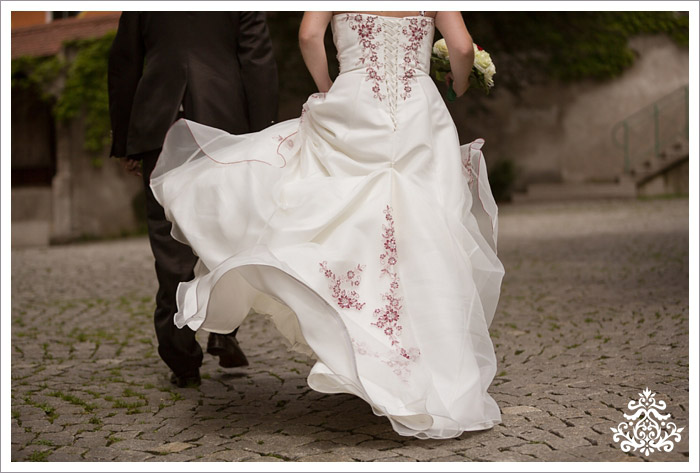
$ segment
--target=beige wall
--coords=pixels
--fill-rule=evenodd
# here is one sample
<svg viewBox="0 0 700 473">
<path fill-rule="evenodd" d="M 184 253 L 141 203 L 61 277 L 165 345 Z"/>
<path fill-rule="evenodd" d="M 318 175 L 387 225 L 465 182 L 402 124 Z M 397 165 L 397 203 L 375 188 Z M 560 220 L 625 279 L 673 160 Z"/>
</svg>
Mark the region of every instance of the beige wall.
<svg viewBox="0 0 700 473">
<path fill-rule="evenodd" d="M 83 134 L 84 130 L 82 119 L 76 119 L 65 125 L 60 126 L 57 135 L 57 172 L 52 184 L 52 212 L 51 241 L 60 242 L 83 237 L 105 237 L 134 232 L 139 228 L 133 202 L 143 190 L 143 184 L 141 179 L 126 173 L 117 159 L 107 158 L 108 154 L 107 150 L 99 154 L 101 158 L 101 165 L 97 166 L 93 163 L 93 156 L 83 149 Z"/>
<path fill-rule="evenodd" d="M 518 97 L 504 89 L 498 90 L 482 101 L 486 108 L 480 112 L 462 101 L 448 105 L 459 130 L 462 142 L 468 142 L 477 137 L 485 137 L 486 143 L 484 150 L 487 161 L 492 163 L 500 159 L 511 159 L 519 167 L 519 186 L 535 182 L 558 182 L 612 181 L 622 172 L 624 159 L 622 150 L 612 143 L 611 133 L 615 124 L 641 108 L 688 83 L 688 49 L 677 46 L 667 36 L 639 36 L 631 40 L 630 47 L 639 54 L 634 65 L 619 78 L 603 82 L 588 82 L 529 87 Z"/>
</svg>

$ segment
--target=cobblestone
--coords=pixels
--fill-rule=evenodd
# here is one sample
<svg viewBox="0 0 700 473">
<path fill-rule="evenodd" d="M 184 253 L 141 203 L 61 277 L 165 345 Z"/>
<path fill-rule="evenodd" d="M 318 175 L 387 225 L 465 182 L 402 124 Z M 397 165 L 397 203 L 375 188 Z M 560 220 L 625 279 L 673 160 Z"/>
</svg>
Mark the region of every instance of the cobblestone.
<svg viewBox="0 0 700 473">
<path fill-rule="evenodd" d="M 11 262 L 12 461 L 386 461 L 393 462 L 416 461 L 688 461 L 688 428 L 672 452 L 625 453 L 613 442 L 611 428 L 622 422 L 628 403 L 647 387 L 664 400 L 678 427 L 689 425 L 688 346 L 688 201 L 683 199 L 509 205 L 501 208 L 499 254 L 506 268 L 501 299 L 491 332 L 499 363 L 498 374 L 489 390 L 503 411 L 503 423 L 485 432 L 467 432 L 458 439 L 423 441 L 395 434 L 386 418 L 374 416 L 365 402 L 348 395 L 326 395 L 311 391 L 304 382 L 313 361 L 288 350 L 271 324 L 263 317 L 250 316 L 240 330 L 239 340 L 252 365 L 245 369 L 222 369 L 215 359 L 205 354 L 202 385 L 196 389 L 176 389 L 168 382 L 169 372 L 158 356 L 151 321 L 156 282 L 147 238 L 137 238 L 42 248 L 14 249 Z M 203 346 L 207 335 L 197 334 Z"/>
</svg>

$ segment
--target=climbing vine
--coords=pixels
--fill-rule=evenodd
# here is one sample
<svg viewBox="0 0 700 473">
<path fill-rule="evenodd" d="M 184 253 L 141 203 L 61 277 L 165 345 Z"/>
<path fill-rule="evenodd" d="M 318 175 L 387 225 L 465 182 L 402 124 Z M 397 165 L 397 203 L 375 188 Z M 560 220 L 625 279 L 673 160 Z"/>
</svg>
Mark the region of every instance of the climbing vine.
<svg viewBox="0 0 700 473">
<path fill-rule="evenodd" d="M 65 85 L 61 94 L 56 103 L 54 111 L 57 119 L 61 121 L 66 121 L 76 117 L 80 112 L 85 112 L 85 141 L 84 146 L 87 151 L 96 152 L 103 150 L 110 140 L 110 120 L 107 81 L 108 71 L 108 54 L 116 33 L 112 32 L 100 38 L 74 41 L 66 44 L 68 50 L 74 49 L 78 52 L 67 68 Z"/>
<path fill-rule="evenodd" d="M 30 90 L 38 92 L 42 100 L 46 102 L 51 102 L 55 99 L 50 92 L 52 86 L 63 70 L 63 63 L 57 56 L 41 57 L 24 56 L 12 60 L 11 67 L 11 86 L 13 90 L 22 89 Z"/>
<path fill-rule="evenodd" d="M 537 82 L 536 78 L 561 80 L 567 82 L 590 79 L 595 80 L 611 79 L 620 75 L 633 64 L 637 54 L 629 47 L 629 38 L 642 34 L 666 34 L 679 45 L 687 47 L 689 39 L 689 15 L 685 12 L 642 11 L 632 12 L 597 11 L 581 12 L 570 11 L 566 12 L 472 12 L 463 14 L 471 35 L 496 58 L 507 60 L 506 67 L 498 67 L 499 84 L 516 89 L 524 83 Z"/>
<path fill-rule="evenodd" d="M 65 122 L 84 113 L 85 133 L 84 149 L 93 153 L 100 153 L 110 141 L 110 125 L 107 83 L 108 54 L 116 32 L 111 32 L 100 38 L 77 40 L 65 43 L 68 59 L 56 56 L 38 58 L 32 57 L 21 57 L 12 60 L 12 88 L 30 88 L 38 92 L 41 99 L 51 104 L 54 116 L 59 121 Z M 57 81 L 64 76 L 64 87 L 57 87 Z"/>
</svg>

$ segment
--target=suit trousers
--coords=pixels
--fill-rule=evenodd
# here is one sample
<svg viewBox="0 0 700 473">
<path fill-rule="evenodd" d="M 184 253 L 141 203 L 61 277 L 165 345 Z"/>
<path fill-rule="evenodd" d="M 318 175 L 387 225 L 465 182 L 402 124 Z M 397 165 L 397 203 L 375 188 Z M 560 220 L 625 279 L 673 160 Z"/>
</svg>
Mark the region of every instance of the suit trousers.
<svg viewBox="0 0 700 473">
<path fill-rule="evenodd" d="M 177 376 L 192 376 L 202 364 L 203 355 L 201 347 L 195 338 L 195 332 L 186 326 L 180 329 L 174 325 L 174 315 L 177 311 L 176 296 L 177 287 L 180 282 L 188 281 L 194 278 L 193 270 L 197 260 L 190 247 L 175 240 L 171 235 L 171 224 L 165 217 L 164 210 L 156 200 L 150 188 L 149 181 L 161 150 L 155 149 L 132 157 L 141 159 L 146 198 L 146 210 L 149 240 L 155 260 L 155 267 L 158 283 L 154 321 L 158 344 L 158 352 L 162 359 Z"/>
</svg>

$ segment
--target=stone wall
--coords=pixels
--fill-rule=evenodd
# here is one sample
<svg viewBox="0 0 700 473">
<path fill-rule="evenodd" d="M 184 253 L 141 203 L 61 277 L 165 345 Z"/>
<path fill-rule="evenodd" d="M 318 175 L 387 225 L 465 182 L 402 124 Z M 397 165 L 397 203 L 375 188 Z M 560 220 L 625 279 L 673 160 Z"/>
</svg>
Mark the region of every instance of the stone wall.
<svg viewBox="0 0 700 473">
<path fill-rule="evenodd" d="M 29 246 L 68 242 L 88 238 L 114 237 L 143 230 L 143 187 L 141 179 L 126 173 L 117 159 L 107 159 L 107 150 L 95 155 L 83 150 L 83 130 L 82 119 L 76 119 L 67 124 L 58 124 L 56 135 L 56 172 L 49 186 L 18 186 L 12 188 L 11 196 L 12 246 Z M 13 148 L 13 167 L 20 164 L 25 154 L 16 155 Z"/>
<path fill-rule="evenodd" d="M 486 139 L 485 154 L 490 164 L 502 159 L 508 159 L 514 162 L 519 170 L 518 187 L 537 182 L 586 182 L 613 181 L 622 173 L 624 161 L 623 151 L 613 144 L 611 133 L 616 123 L 643 107 L 686 84 L 689 80 L 688 49 L 679 47 L 665 35 L 633 37 L 629 45 L 638 55 L 634 65 L 618 78 L 603 82 L 587 82 L 529 87 L 517 96 L 507 90 L 496 87 L 490 97 L 466 97 L 449 106 L 463 143 L 479 137 Z M 467 94 L 479 94 L 476 90 Z"/>
<path fill-rule="evenodd" d="M 140 198 L 143 189 L 142 180 L 125 172 L 118 160 L 109 158 L 106 150 L 98 155 L 93 155 L 83 149 L 83 125 L 81 117 L 65 125 L 58 125 L 57 172 L 52 185 L 52 217 L 51 240 L 55 242 L 71 241 L 80 238 L 118 236 L 138 231 L 141 209 L 133 203 Z"/>
</svg>

